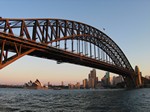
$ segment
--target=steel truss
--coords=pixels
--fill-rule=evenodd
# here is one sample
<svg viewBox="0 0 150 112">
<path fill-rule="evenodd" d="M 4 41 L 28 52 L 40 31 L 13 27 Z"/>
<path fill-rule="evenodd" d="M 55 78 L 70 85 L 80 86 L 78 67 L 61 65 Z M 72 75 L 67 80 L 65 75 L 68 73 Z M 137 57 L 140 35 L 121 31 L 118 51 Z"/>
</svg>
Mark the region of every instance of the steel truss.
<svg viewBox="0 0 150 112">
<path fill-rule="evenodd" d="M 94 52 L 95 50 L 95 46 L 96 46 L 106 53 L 103 57 L 104 58 L 109 57 L 114 65 L 121 67 L 131 70 L 133 70 L 128 60 L 122 51 L 114 41 L 105 34 L 99 30 L 89 25 L 82 23 L 68 20 L 56 19 L 0 19 L 0 31 L 2 36 L 2 33 L 8 34 L 17 35 L 18 38 L 23 38 L 21 39 L 29 40 L 49 46 L 50 46 L 55 43 L 55 47 L 59 48 L 60 46 L 60 41 L 64 40 L 64 48 L 66 51 L 68 42 L 66 41 L 71 40 L 73 45 L 69 46 L 72 48 L 71 52 L 74 52 L 74 47 L 73 49 L 75 39 L 79 41 L 76 43 L 78 47 L 78 53 L 81 53 L 81 47 L 81 43 L 86 42 L 84 46 L 86 53 L 85 55 L 90 54 L 90 57 L 92 57 L 92 52 L 93 52 L 91 48 L 88 51 L 86 47 L 85 47 L 87 43 L 91 43 L 90 44 L 89 46 L 90 48 L 92 43 L 94 46 Z M 1 60 L 2 58 L 3 54 L 2 56 L 1 54 Z M 109 62 L 106 60 L 105 58 L 106 62 Z M 97 59 L 96 55 L 95 56 Z"/>
<path fill-rule="evenodd" d="M 38 57 L 42 58 L 53 59 L 58 61 L 58 63 L 66 62 L 83 65 L 97 68 L 105 70 L 119 74 L 123 76 L 126 81 L 131 85 L 134 80 L 134 71 L 128 60 L 125 55 L 119 47 L 111 38 L 101 31 L 89 25 L 82 23 L 74 21 L 59 19 L 52 19 L 48 18 L 44 19 L 18 19 L 0 18 L 0 56 L 0 69 L 1 69 L 18 59 L 25 55 L 29 55 Z"/>
<path fill-rule="evenodd" d="M 57 59 L 52 57 L 54 55 L 49 56 L 46 52 L 50 49 L 56 48 L 59 52 L 66 51 L 75 54 L 72 56 L 79 56 L 81 60 L 82 59 L 89 57 L 95 61 L 100 62 L 104 64 L 109 65 L 114 67 L 122 69 L 126 71 L 132 72 L 134 71 L 128 60 L 125 55 L 116 43 L 109 37 L 106 34 L 99 30 L 89 25 L 82 23 L 74 21 L 59 19 L 48 19 L 50 18 L 44 19 L 14 19 L 0 18 L 0 46 L 1 50 L 0 57 L 0 68 L 4 67 L 25 55 L 30 55 L 44 58 L 53 59 L 54 59 L 61 62 L 62 61 L 71 62 L 66 59 L 61 59 L 65 57 L 58 58 Z M 13 52 L 13 54 L 9 55 L 9 52 Z M 41 53 L 43 53 L 43 56 L 40 54 Z M 114 73 L 120 73 L 118 72 L 114 71 L 116 72 Z M 58 52 L 54 53 L 57 54 Z M 105 68 L 102 69 L 106 70 Z"/>
</svg>

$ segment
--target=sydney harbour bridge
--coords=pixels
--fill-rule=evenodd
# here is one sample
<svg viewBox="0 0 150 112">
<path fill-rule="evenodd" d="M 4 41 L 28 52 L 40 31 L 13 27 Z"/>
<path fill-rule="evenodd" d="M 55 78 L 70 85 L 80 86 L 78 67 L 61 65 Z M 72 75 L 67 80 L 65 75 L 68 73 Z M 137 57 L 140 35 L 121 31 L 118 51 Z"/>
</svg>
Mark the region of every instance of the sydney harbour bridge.
<svg viewBox="0 0 150 112">
<path fill-rule="evenodd" d="M 0 70 L 20 58 L 26 55 L 42 58 L 48 59 L 55 60 L 59 63 L 63 63 L 64 62 L 76 64 L 95 68 L 107 71 L 121 75 L 124 79 L 127 87 L 137 87 L 141 86 L 141 81 L 140 77 L 141 77 L 138 67 L 134 70 L 123 52 L 115 42 L 111 38 L 101 31 L 89 25 L 79 22 L 69 20 L 57 19 L 46 18 L 32 19 L 18 19 L 4 18 L 0 18 Z"/>
</svg>

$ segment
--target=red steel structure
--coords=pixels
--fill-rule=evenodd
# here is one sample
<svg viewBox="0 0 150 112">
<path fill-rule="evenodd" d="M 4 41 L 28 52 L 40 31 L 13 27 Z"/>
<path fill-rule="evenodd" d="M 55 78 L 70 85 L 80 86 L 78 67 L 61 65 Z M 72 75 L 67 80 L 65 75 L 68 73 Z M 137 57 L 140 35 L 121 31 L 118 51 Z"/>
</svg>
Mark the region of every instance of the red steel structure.
<svg viewBox="0 0 150 112">
<path fill-rule="evenodd" d="M 133 69 L 125 55 L 116 43 L 109 37 L 101 31 L 89 25 L 75 21 L 59 19 L 44 18 L 34 19 L 18 19 L 0 18 L 0 50 L 1 48 L 0 57 L 0 69 L 1 69 L 10 64 L 16 60 L 26 55 L 55 60 L 59 63 L 66 62 L 91 67 L 108 71 L 121 75 L 122 75 L 126 82 L 128 87 L 132 87 L 136 86 L 134 78 L 135 73 Z"/>
</svg>

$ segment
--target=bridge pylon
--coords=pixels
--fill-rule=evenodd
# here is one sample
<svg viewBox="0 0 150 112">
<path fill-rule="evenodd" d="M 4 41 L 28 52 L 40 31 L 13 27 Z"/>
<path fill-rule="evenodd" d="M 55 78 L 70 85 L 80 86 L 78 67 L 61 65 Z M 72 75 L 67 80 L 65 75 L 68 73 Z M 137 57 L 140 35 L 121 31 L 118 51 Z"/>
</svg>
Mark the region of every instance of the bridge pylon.
<svg viewBox="0 0 150 112">
<path fill-rule="evenodd" d="M 143 83 L 142 78 L 142 72 L 141 74 L 140 70 L 138 66 L 135 66 L 135 78 L 136 86 L 137 88 L 142 87 Z"/>
<path fill-rule="evenodd" d="M 124 76 L 123 78 L 125 82 L 126 88 L 136 88 L 136 86 L 135 79 L 133 75 L 127 75 L 129 76 Z"/>
<path fill-rule="evenodd" d="M 129 88 L 139 88 L 143 86 L 144 84 L 142 77 L 142 72 L 140 72 L 140 70 L 138 66 L 135 66 L 135 71 L 134 69 L 132 73 L 129 74 L 131 75 L 126 75 L 123 77 L 126 84 L 126 87 Z"/>
</svg>

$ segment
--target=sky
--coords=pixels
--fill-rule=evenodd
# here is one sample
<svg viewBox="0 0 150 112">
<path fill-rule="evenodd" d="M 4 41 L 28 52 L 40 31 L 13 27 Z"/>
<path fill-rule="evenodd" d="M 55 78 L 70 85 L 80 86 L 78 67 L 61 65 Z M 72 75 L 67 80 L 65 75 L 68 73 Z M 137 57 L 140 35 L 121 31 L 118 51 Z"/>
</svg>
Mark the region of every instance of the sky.
<svg viewBox="0 0 150 112">
<path fill-rule="evenodd" d="M 149 0 L 104 0 L 43 0 L 1 0 L 0 3 L 1 4 L 0 9 L 0 16 L 4 18 L 56 18 L 72 20 L 88 24 L 95 27 L 100 30 L 107 34 L 111 38 L 112 38 L 123 51 L 130 62 L 133 68 L 134 68 L 137 64 L 142 72 L 143 76 L 150 75 L 150 59 L 149 61 L 150 55 L 149 49 L 150 47 L 150 2 Z M 38 78 L 41 82 L 45 84 L 49 82 L 53 84 L 60 84 L 62 80 L 65 83 L 63 84 L 81 82 L 83 79 L 88 77 L 88 74 L 92 68 L 71 64 L 65 63 L 61 64 L 57 64 L 56 61 L 37 58 L 28 56 L 25 56 L 10 65 L 0 70 L 0 84 L 24 84 L 30 80 L 34 81 Z M 97 70 L 97 76 L 101 79 L 104 75 L 106 71 Z M 105 28 L 105 31 L 102 29 Z"/>
</svg>

